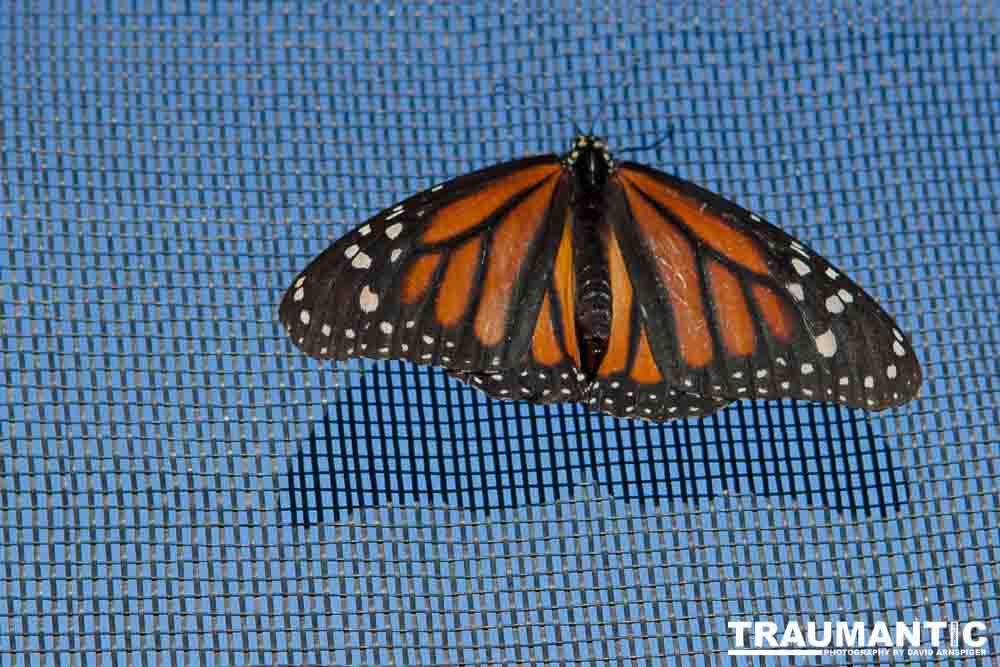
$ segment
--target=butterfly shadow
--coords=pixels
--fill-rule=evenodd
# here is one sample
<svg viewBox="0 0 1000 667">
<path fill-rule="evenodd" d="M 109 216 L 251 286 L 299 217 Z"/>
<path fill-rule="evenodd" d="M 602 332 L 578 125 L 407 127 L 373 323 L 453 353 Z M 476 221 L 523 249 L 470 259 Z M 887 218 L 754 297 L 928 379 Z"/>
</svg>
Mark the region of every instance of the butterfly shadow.
<svg viewBox="0 0 1000 667">
<path fill-rule="evenodd" d="M 428 381 L 426 370 L 397 373 L 378 370 L 365 374 L 328 407 L 290 461 L 281 500 L 291 524 L 307 526 L 341 519 L 359 509 L 418 502 L 489 511 L 546 503 L 572 497 L 582 484 L 596 483 L 604 493 L 620 500 L 646 502 L 705 500 L 723 494 L 744 494 L 865 515 L 891 515 L 907 501 L 907 477 L 895 460 L 891 441 L 877 431 L 878 421 L 864 413 L 828 404 L 741 401 L 710 417 L 657 424 L 597 416 L 576 405 L 545 408 L 492 400 L 453 382 Z"/>
</svg>

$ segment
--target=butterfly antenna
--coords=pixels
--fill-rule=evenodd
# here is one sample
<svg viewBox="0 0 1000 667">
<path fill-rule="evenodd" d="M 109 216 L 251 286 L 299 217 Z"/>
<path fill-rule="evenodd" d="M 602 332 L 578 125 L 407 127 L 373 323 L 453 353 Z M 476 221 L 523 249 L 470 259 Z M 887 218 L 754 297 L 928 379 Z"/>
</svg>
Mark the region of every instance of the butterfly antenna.
<svg viewBox="0 0 1000 667">
<path fill-rule="evenodd" d="M 626 104 L 629 100 L 629 95 L 634 84 L 638 79 L 639 64 L 641 60 L 638 56 L 632 55 L 625 66 L 620 71 L 617 84 L 614 80 L 615 76 L 613 71 L 612 73 L 611 90 L 622 89 L 622 102 Z M 591 129 L 591 136 L 596 132 L 596 124 L 606 119 L 608 112 L 609 105 L 603 103 L 601 112 Z M 631 71 L 632 75 L 628 76 Z"/>
<path fill-rule="evenodd" d="M 597 128 L 599 124 L 605 121 L 608 113 L 609 107 L 605 100 L 600 100 L 601 104 L 601 109 L 597 117 L 591 123 L 590 136 L 596 136 Z M 614 74 L 612 71 L 611 76 L 612 80 L 610 89 L 615 90 Z M 599 95 L 601 95 L 600 90 L 599 88 Z"/>
<path fill-rule="evenodd" d="M 505 94 L 512 92 L 523 98 L 534 101 L 540 106 L 544 108 L 548 107 L 546 100 L 541 96 L 534 92 L 526 91 L 511 83 L 504 81 L 497 81 L 494 86 L 494 94 Z M 582 135 L 583 131 L 575 121 L 570 119 L 556 108 L 555 112 L 560 121 L 573 126 L 574 130 L 577 135 Z"/>
<path fill-rule="evenodd" d="M 671 121 L 665 132 L 651 144 L 632 146 L 615 151 L 620 154 L 653 150 L 659 148 L 672 139 L 675 131 L 675 126 Z M 633 84 L 639 80 L 639 70 L 642 59 L 636 56 L 633 56 L 629 65 L 626 69 L 631 70 L 634 74 L 631 78 L 623 82 L 622 89 L 623 101 L 627 103 Z"/>
<path fill-rule="evenodd" d="M 659 137 L 656 141 L 651 144 L 646 145 L 634 146 L 618 150 L 617 153 L 622 154 L 633 152 L 639 152 L 657 149 L 672 139 L 674 132 L 674 126 L 671 122 L 664 134 Z"/>
</svg>

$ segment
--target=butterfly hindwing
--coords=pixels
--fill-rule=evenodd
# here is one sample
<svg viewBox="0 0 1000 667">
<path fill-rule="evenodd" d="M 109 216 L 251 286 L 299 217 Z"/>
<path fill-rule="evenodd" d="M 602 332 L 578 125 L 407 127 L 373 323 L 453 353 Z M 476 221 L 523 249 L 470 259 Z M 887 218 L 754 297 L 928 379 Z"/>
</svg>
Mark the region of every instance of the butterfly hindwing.
<svg viewBox="0 0 1000 667">
<path fill-rule="evenodd" d="M 532 305 L 519 310 L 519 324 L 515 327 L 513 348 L 519 351 L 516 357 L 486 371 L 449 371 L 452 376 L 496 398 L 508 400 L 515 399 L 538 403 L 548 403 L 583 400 L 587 385 L 587 378 L 580 370 L 580 353 L 574 318 L 575 294 L 575 278 L 572 230 L 568 202 L 561 202 L 561 193 L 555 210 L 563 217 L 563 223 L 553 221 L 552 232 L 558 232 L 557 243 L 544 243 L 536 262 L 529 263 L 528 282 L 536 288 L 525 290 L 525 302 Z"/>
<path fill-rule="evenodd" d="M 619 171 L 620 190 L 609 195 L 611 225 L 620 231 L 626 262 L 641 297 L 641 308 L 654 356 L 674 388 L 729 400 L 744 398 L 796 398 L 833 401 L 874 410 L 897 405 L 912 397 L 921 380 L 913 350 L 886 313 L 862 290 L 822 258 L 790 236 L 726 200 L 683 180 L 628 162 Z"/>
<path fill-rule="evenodd" d="M 654 357 L 650 345 L 649 324 L 643 314 L 642 300 L 637 291 L 638 286 L 626 261 L 619 233 L 612 228 L 604 239 L 613 317 L 607 348 L 586 397 L 589 408 L 621 417 L 634 417 L 660 421 L 683 417 L 699 417 L 713 413 L 731 401 L 720 398 L 699 395 L 690 387 L 678 388 Z"/>
</svg>

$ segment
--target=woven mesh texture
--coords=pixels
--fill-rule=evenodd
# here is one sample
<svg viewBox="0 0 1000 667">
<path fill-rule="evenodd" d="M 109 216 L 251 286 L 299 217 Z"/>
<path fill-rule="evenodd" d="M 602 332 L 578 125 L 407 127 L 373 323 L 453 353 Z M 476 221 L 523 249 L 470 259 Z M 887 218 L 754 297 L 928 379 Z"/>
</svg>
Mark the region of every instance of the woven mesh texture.
<svg viewBox="0 0 1000 667">
<path fill-rule="evenodd" d="M 1000 368 L 1000 121 L 1000 35 L 995 3 L 757 3 L 565 2 L 143 2 L 38 0 L 0 8 L 0 664 L 648 665 L 735 664 L 728 622 L 736 620 L 980 620 L 988 624 L 986 657 L 934 659 L 936 664 L 995 664 L 1000 654 Z M 565 150 L 575 123 L 594 126 L 615 147 L 667 142 L 634 158 L 718 191 L 807 241 L 869 289 L 913 337 L 927 377 L 919 400 L 879 416 L 803 403 L 740 403 L 707 420 L 652 425 L 591 415 L 574 406 L 544 408 L 491 401 L 435 371 L 393 362 L 322 366 L 295 351 L 276 320 L 277 302 L 297 270 L 351 226 L 418 189 L 488 164 L 528 154 Z M 795 663 L 869 662 L 844 656 Z"/>
</svg>

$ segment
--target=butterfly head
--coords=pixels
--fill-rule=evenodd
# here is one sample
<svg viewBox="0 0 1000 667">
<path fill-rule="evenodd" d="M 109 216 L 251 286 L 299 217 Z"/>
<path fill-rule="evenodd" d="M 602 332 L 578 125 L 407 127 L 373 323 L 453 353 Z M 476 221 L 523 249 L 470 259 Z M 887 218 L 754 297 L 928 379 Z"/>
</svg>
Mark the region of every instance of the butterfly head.
<svg viewBox="0 0 1000 667">
<path fill-rule="evenodd" d="M 593 188 L 602 189 L 609 175 L 615 171 L 615 162 L 608 150 L 605 142 L 602 138 L 591 135 L 579 135 L 574 140 L 569 150 L 563 158 L 563 162 L 566 167 L 572 169 L 579 185 L 586 188 Z"/>
</svg>

